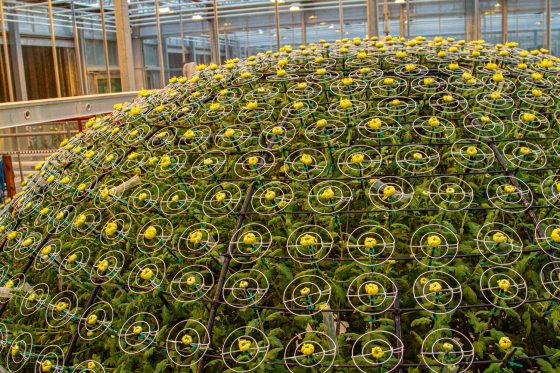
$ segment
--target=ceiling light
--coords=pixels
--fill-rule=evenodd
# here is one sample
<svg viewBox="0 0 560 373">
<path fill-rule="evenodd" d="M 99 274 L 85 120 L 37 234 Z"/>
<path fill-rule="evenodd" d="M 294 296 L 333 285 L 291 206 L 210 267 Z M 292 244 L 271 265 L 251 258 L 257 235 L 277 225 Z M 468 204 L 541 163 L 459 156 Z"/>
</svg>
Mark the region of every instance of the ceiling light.
<svg viewBox="0 0 560 373">
<path fill-rule="evenodd" d="M 259 29 L 258 32 L 259 34 L 263 34 L 264 33 L 262 29 Z"/>
<path fill-rule="evenodd" d="M 170 13 L 171 9 L 168 7 L 160 7 L 158 11 L 159 14 L 165 14 Z"/>
<path fill-rule="evenodd" d="M 495 7 L 499 7 L 502 5 L 500 3 L 496 3 L 495 6 Z"/>
<path fill-rule="evenodd" d="M 288 9 L 292 12 L 298 12 L 300 11 L 300 7 L 296 5 L 293 5 Z"/>
<path fill-rule="evenodd" d="M 197 20 L 195 21 L 203 20 L 203 17 L 201 15 L 197 14 L 196 14 L 192 16 L 192 20 Z"/>
<path fill-rule="evenodd" d="M 279 4 L 281 4 L 285 3 L 285 0 L 270 0 L 270 2 L 275 3 L 275 2 Z"/>
<path fill-rule="evenodd" d="M 323 21 L 318 24 L 322 25 L 326 25 L 328 23 L 324 21 Z"/>
<path fill-rule="evenodd" d="M 318 17 L 316 15 L 312 15 L 307 18 L 311 19 L 315 19 Z"/>
<path fill-rule="evenodd" d="M 332 29 L 334 28 L 334 25 L 332 24 L 327 28 Z"/>
<path fill-rule="evenodd" d="M 407 2 L 404 0 L 395 0 L 395 4 L 404 4 Z"/>
</svg>

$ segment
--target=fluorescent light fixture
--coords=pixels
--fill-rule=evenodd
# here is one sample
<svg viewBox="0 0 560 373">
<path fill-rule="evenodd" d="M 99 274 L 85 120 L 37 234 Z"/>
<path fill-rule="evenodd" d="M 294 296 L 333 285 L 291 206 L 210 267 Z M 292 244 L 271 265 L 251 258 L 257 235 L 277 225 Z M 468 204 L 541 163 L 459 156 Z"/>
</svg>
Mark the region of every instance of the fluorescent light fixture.
<svg viewBox="0 0 560 373">
<path fill-rule="evenodd" d="M 312 15 L 307 18 L 309 19 L 315 19 L 318 17 L 316 15 Z"/>
<path fill-rule="evenodd" d="M 289 8 L 290 12 L 298 12 L 300 11 L 300 7 L 297 5 L 293 5 Z"/>
<path fill-rule="evenodd" d="M 262 29 L 259 29 L 258 32 L 259 34 L 263 34 L 264 33 Z"/>
<path fill-rule="evenodd" d="M 277 2 L 279 4 L 284 4 L 285 2 L 285 0 L 270 0 L 271 3 L 273 3 Z"/>
<path fill-rule="evenodd" d="M 160 7 L 158 13 L 161 14 L 166 14 L 171 12 L 171 9 L 168 7 Z"/>
<path fill-rule="evenodd" d="M 330 29 L 334 29 L 334 25 L 332 23 L 328 28 Z"/>
<path fill-rule="evenodd" d="M 322 25 L 326 25 L 328 23 L 324 21 L 323 21 L 318 24 Z"/>
<path fill-rule="evenodd" d="M 395 0 L 395 4 L 404 4 L 407 2 L 404 0 Z"/>
<path fill-rule="evenodd" d="M 195 21 L 203 20 L 203 18 L 200 14 L 196 14 L 192 16 L 192 20 L 197 20 Z"/>
</svg>

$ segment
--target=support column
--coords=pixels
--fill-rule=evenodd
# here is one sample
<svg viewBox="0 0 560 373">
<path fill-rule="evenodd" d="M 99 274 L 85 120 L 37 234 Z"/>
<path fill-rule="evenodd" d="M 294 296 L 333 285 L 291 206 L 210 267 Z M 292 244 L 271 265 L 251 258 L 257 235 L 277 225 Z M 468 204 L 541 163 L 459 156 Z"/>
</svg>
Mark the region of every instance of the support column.
<svg viewBox="0 0 560 373">
<path fill-rule="evenodd" d="M 368 37 L 377 36 L 379 35 L 378 10 L 378 0 L 366 0 L 367 25 Z"/>
<path fill-rule="evenodd" d="M 117 49 L 119 68 L 120 72 L 121 86 L 123 91 L 130 91 L 136 89 L 132 45 L 131 31 L 129 19 L 129 11 L 128 2 L 125 0 L 114 0 L 114 6 L 116 26 Z"/>
<path fill-rule="evenodd" d="M 467 41 L 471 41 L 480 39 L 480 27 L 479 0 L 465 0 L 465 8 L 466 12 L 465 23 L 466 37 Z"/>
<path fill-rule="evenodd" d="M 5 63 L 8 91 L 8 97 L 9 101 L 14 101 L 14 93 L 13 89 L 11 72 L 8 45 L 8 41 L 6 28 L 6 24 L 4 14 L 4 7 L 3 2 L 4 1 L 0 0 L 0 27 L 2 36 L 3 50 L 3 55 Z"/>
<path fill-rule="evenodd" d="M 158 49 L 157 47 L 158 52 L 160 72 L 160 88 L 165 87 L 165 70 L 163 54 L 162 38 L 161 31 L 160 19 L 159 8 L 159 1 L 155 0 L 156 25 L 157 37 Z"/>
<path fill-rule="evenodd" d="M 546 47 L 550 52 L 550 50 L 552 46 L 551 41 L 551 0 L 545 0 L 545 43 Z"/>
<path fill-rule="evenodd" d="M 209 42 L 210 60 L 211 62 L 216 63 L 215 54 L 215 41 L 213 29 L 214 20 L 208 20 L 208 30 Z"/>
<path fill-rule="evenodd" d="M 507 42 L 508 36 L 508 0 L 503 0 L 501 1 L 502 21 L 502 27 L 501 31 L 502 35 L 502 44 L 504 44 Z"/>
<path fill-rule="evenodd" d="M 219 26 L 218 9 L 217 0 L 213 0 L 213 12 L 214 18 L 213 22 L 214 26 L 213 33 L 214 31 L 214 37 L 215 57 L 215 61 L 219 66 L 221 63 L 221 58 L 220 54 L 221 48 L 219 34 Z"/>
<path fill-rule="evenodd" d="M 103 37 L 104 55 L 105 67 L 105 71 L 107 83 L 107 92 L 112 94 L 112 90 L 111 77 L 109 60 L 108 49 L 108 45 L 106 27 L 103 0 L 99 0 L 100 10 L 101 22 Z"/>
<path fill-rule="evenodd" d="M 10 22 L 10 32 L 8 35 L 8 40 L 11 60 L 10 62 L 13 79 L 15 100 L 18 101 L 28 100 L 26 85 L 23 56 L 22 53 L 21 39 L 19 31 L 19 24 L 16 22 Z"/>
<path fill-rule="evenodd" d="M 82 59 L 83 56 L 81 47 L 79 31 L 77 25 L 76 12 L 73 0 L 70 5 L 71 5 L 71 10 L 73 27 L 74 45 L 74 49 L 76 57 L 76 69 L 79 79 L 79 85 L 78 83 L 79 90 L 78 95 L 85 95 L 87 91 L 87 83 L 83 68 Z"/>
<path fill-rule="evenodd" d="M 301 13 L 301 44 L 305 45 L 307 44 L 306 39 L 306 13 L 304 8 Z"/>
<path fill-rule="evenodd" d="M 400 37 L 402 37 L 406 36 L 406 27 L 405 29 L 406 23 L 406 16 L 405 12 L 406 8 L 405 4 L 402 4 L 400 8 L 400 13 L 399 11 L 400 17 L 399 16 L 400 23 L 399 21 L 400 29 Z"/>
<path fill-rule="evenodd" d="M 52 56 L 54 71 L 54 77 L 57 97 L 61 97 L 62 95 L 60 82 L 60 78 L 58 66 L 58 59 L 56 47 L 56 41 L 54 25 L 53 9 L 52 4 L 52 0 L 48 0 L 48 6 L 49 20 L 51 43 L 52 52 Z"/>
<path fill-rule="evenodd" d="M 278 0 L 275 0 L 274 3 L 275 18 L 276 34 L 276 50 L 278 51 L 280 48 L 280 20 L 279 11 Z"/>
<path fill-rule="evenodd" d="M 138 90 L 146 86 L 147 84 L 145 72 L 145 68 L 143 52 L 143 46 L 142 39 L 138 38 L 134 38 L 132 41 L 132 61 L 134 65 L 134 80 L 136 85 L 134 89 Z"/>
<path fill-rule="evenodd" d="M 339 22 L 340 34 L 340 38 L 341 40 L 344 39 L 344 20 L 343 5 L 342 0 L 340 0 L 338 1 L 339 13 Z"/>
</svg>

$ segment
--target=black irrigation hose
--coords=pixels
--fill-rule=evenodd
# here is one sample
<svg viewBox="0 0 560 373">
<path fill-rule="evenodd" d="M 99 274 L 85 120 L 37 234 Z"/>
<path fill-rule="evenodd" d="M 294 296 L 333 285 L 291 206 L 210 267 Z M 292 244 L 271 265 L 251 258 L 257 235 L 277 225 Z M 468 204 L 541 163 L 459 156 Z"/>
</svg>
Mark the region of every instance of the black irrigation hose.
<svg viewBox="0 0 560 373">
<path fill-rule="evenodd" d="M 471 362 L 459 362 L 453 365 L 486 365 L 503 362 L 503 360 L 475 360 Z M 372 368 L 382 366 L 382 364 L 373 364 L 369 365 L 357 364 L 359 365 L 351 364 L 332 364 L 331 367 L 338 368 L 353 368 L 357 367 L 364 368 Z M 534 360 L 542 358 L 547 358 L 553 356 L 553 354 L 543 354 L 540 355 L 513 357 L 507 361 L 513 361 Z M 410 363 L 402 363 L 397 365 L 400 367 L 441 367 L 441 364 Z M 283 361 L 267 361 L 266 364 L 276 365 L 301 366 L 297 363 Z M 223 355 L 205 354 L 205 356 L 218 359 L 225 359 Z M 328 366 L 319 364 L 318 367 L 326 367 Z"/>
</svg>

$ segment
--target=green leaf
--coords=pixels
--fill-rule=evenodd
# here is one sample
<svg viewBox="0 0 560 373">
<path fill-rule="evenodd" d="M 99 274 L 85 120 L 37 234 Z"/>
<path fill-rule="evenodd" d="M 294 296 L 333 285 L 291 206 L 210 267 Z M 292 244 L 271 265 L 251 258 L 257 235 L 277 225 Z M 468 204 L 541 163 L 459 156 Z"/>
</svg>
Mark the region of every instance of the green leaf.
<svg viewBox="0 0 560 373">
<path fill-rule="evenodd" d="M 485 343 L 482 341 L 474 341 L 473 344 L 474 350 L 479 357 L 480 358 L 482 359 L 484 355 L 484 350 L 485 352 L 486 347 Z"/>
<path fill-rule="evenodd" d="M 428 325 L 432 323 L 432 319 L 428 317 L 420 317 L 422 318 L 418 318 L 412 321 L 411 326 L 411 327 L 415 328 L 413 327 L 424 325 Z"/>
<path fill-rule="evenodd" d="M 549 362 L 543 359 L 537 359 L 536 361 L 539 366 L 541 370 L 540 371 L 544 373 L 556 373 L 559 371 L 553 367 Z"/>
</svg>

